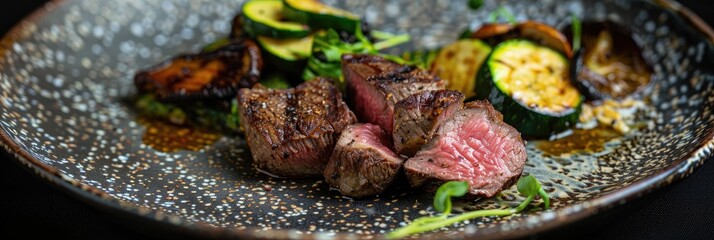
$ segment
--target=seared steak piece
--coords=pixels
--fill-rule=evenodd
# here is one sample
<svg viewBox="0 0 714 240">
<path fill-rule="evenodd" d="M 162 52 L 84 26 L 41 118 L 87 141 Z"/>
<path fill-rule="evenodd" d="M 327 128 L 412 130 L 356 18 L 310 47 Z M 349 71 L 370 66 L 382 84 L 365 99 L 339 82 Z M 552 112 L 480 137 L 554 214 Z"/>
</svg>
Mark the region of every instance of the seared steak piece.
<svg viewBox="0 0 714 240">
<path fill-rule="evenodd" d="M 325 169 L 324 176 L 327 182 L 332 186 L 340 190 L 342 194 L 354 197 L 364 197 L 378 194 L 388 187 L 395 178 L 404 161 L 389 148 L 390 142 L 389 136 L 379 126 L 367 123 L 348 126 L 342 133 L 333 152 L 329 162 Z"/>
<path fill-rule="evenodd" d="M 522 172 L 527 157 L 525 144 L 520 135 L 513 127 L 504 123 L 502 115 L 494 109 L 492 105 L 485 101 L 477 101 L 464 104 L 464 109 L 458 111 L 439 126 L 433 138 L 412 158 L 406 161 L 405 168 L 409 183 L 414 187 L 422 186 L 429 183 L 438 184 L 448 181 L 465 181 L 469 183 L 469 194 L 475 196 L 490 197 L 514 184 Z"/>
<path fill-rule="evenodd" d="M 361 122 L 366 122 L 376 124 L 383 128 L 388 134 L 392 134 L 394 105 L 399 101 L 415 93 L 427 90 L 439 90 L 445 88 L 445 81 L 425 70 L 410 66 L 402 65 L 389 61 L 377 56 L 365 55 L 342 55 L 342 68 L 347 84 L 347 92 L 350 100 L 350 104 Z"/>
<path fill-rule="evenodd" d="M 240 89 L 238 98 L 241 123 L 245 131 L 245 136 L 253 157 L 255 166 L 276 175 L 287 177 L 295 177 L 318 176 L 322 174 L 332 152 L 336 141 L 345 127 L 355 122 L 356 118 L 343 101 L 340 92 L 330 79 L 318 78 L 311 81 L 301 84 L 294 88 L 283 90 L 268 89 L 259 84 L 251 89 Z"/>
<path fill-rule="evenodd" d="M 393 139 L 395 150 L 402 155 L 413 156 L 427 141 L 431 139 L 438 126 L 446 119 L 452 116 L 457 110 L 461 109 L 465 97 L 462 93 L 452 90 L 439 90 L 435 91 L 424 91 L 412 95 L 396 103 L 394 107 L 394 120 Z"/>
</svg>

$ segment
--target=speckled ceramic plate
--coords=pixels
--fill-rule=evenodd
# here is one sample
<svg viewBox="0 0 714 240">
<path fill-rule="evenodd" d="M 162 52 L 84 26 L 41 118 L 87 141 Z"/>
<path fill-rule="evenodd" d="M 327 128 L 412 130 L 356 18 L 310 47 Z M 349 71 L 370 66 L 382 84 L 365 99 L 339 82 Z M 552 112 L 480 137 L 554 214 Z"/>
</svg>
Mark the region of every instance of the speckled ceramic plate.
<svg viewBox="0 0 714 240">
<path fill-rule="evenodd" d="M 196 51 L 202 46 L 227 33 L 230 20 L 242 2 L 233 0 L 136 0 L 116 1 L 88 0 L 53 2 L 24 21 L 4 38 L 0 48 L 0 135 L 2 145 L 17 156 L 17 160 L 51 182 L 97 205 L 165 226 L 206 236 L 302 238 L 323 237 L 376 237 L 399 226 L 403 221 L 434 213 L 430 206 L 431 194 L 397 187 L 378 197 L 356 200 L 341 197 L 319 179 L 297 181 L 272 178 L 253 170 L 243 138 L 199 135 L 210 144 L 198 149 L 169 152 L 158 151 L 144 142 L 153 137 L 125 99 L 135 94 L 131 76 L 137 69 L 149 66 L 180 52 Z M 566 24 L 571 13 L 586 19 L 614 19 L 636 29 L 636 40 L 643 45 L 644 56 L 654 61 L 655 83 L 643 97 L 651 103 L 650 122 L 641 130 L 609 142 L 596 154 L 573 154 L 557 157 L 549 156 L 529 142 L 529 158 L 525 171 L 541 180 L 553 197 L 553 209 L 548 211 L 534 210 L 510 217 L 478 219 L 427 235 L 440 237 L 470 237 L 489 238 L 522 236 L 585 218 L 614 205 L 620 204 L 687 175 L 712 155 L 714 115 L 714 51 L 712 31 L 695 16 L 675 3 L 667 1 L 548 1 L 487 1 L 484 9 L 470 13 L 461 1 L 354 1 L 333 3 L 360 14 L 376 28 L 390 32 L 409 32 L 414 38 L 412 47 L 433 47 L 448 43 L 469 23 L 478 24 L 499 4 L 507 6 L 519 20 L 532 19 L 561 27 Z M 505 191 L 499 198 L 458 204 L 460 209 L 495 208 L 502 204 L 514 204 L 521 200 L 513 188 Z"/>
</svg>

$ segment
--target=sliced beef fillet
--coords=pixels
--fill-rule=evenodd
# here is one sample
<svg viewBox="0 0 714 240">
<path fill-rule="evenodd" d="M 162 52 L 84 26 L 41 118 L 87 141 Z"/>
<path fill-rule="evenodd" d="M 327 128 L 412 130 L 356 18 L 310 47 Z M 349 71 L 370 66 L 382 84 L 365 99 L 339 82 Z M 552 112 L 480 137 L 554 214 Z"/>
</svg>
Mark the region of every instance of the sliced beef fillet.
<svg viewBox="0 0 714 240">
<path fill-rule="evenodd" d="M 434 91 L 424 91 L 412 95 L 396 103 L 394 107 L 394 118 L 393 141 L 395 149 L 398 153 L 408 156 L 412 156 L 425 144 L 430 140 L 438 127 L 443 121 L 451 116 L 462 107 L 465 96 L 461 92 L 450 90 L 438 90 Z"/>
<path fill-rule="evenodd" d="M 347 84 L 347 93 L 350 100 L 350 104 L 361 122 L 366 122 L 376 124 L 383 128 L 388 134 L 392 134 L 394 106 L 397 102 L 415 93 L 427 90 L 444 90 L 446 82 L 425 70 L 410 66 L 397 64 L 377 56 L 365 55 L 342 55 L 342 68 Z"/>
<path fill-rule="evenodd" d="M 428 190 L 446 181 L 465 181 L 469 183 L 469 193 L 474 196 L 491 197 L 514 184 L 522 172 L 527 157 L 525 143 L 516 129 L 504 123 L 502 115 L 494 109 L 490 103 L 483 101 L 477 101 L 464 104 L 464 108 L 458 111 L 439 126 L 433 138 L 412 158 L 406 161 L 405 168 L 409 183 L 414 187 L 429 185 Z"/>
<path fill-rule="evenodd" d="M 301 84 L 294 88 L 283 90 L 268 89 L 259 84 L 251 89 L 240 89 L 238 97 L 241 123 L 245 131 L 245 135 L 256 166 L 273 174 L 286 177 L 302 177 L 322 175 L 337 140 L 344 128 L 357 120 L 342 99 L 341 93 L 330 79 L 318 78 L 311 81 Z"/>
<path fill-rule="evenodd" d="M 336 145 L 329 162 L 325 169 L 324 176 L 327 182 L 332 186 L 340 190 L 342 194 L 353 197 L 362 197 L 375 195 L 380 193 L 392 183 L 404 161 L 389 148 L 390 142 L 389 136 L 379 126 L 367 123 L 363 124 L 350 125 L 343 131 Z"/>
</svg>

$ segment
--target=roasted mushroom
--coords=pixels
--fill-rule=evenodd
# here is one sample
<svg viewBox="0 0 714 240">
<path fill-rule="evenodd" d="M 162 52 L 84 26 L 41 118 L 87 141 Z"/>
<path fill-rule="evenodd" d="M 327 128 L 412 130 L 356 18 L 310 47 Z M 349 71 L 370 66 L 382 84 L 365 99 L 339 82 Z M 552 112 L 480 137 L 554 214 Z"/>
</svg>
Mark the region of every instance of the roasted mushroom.
<svg viewBox="0 0 714 240">
<path fill-rule="evenodd" d="M 610 98 L 621 99 L 646 87 L 651 81 L 652 69 L 643 56 L 639 47 L 632 37 L 632 31 L 627 27 L 611 21 L 587 21 L 582 23 L 582 48 L 575 53 L 574 62 L 571 66 L 571 74 L 576 77 L 574 83 L 589 100 L 597 100 Z M 572 42 L 571 26 L 567 26 L 564 31 Z"/>
<path fill-rule="evenodd" d="M 234 39 L 246 38 L 246 34 L 244 30 L 244 26 L 243 15 L 242 13 L 238 13 L 233 19 L 231 25 L 231 31 L 229 35 L 229 38 Z"/>
<path fill-rule="evenodd" d="M 471 34 L 471 38 L 481 39 L 494 46 L 503 41 L 516 38 L 531 40 L 541 45 L 551 48 L 560 52 L 569 58 L 572 58 L 572 48 L 566 37 L 558 30 L 548 25 L 539 22 L 531 21 L 526 21 L 518 24 L 502 23 L 493 23 L 485 24 L 479 29 Z"/>
<path fill-rule="evenodd" d="M 225 100 L 235 97 L 239 88 L 245 88 L 250 87 L 258 81 L 263 64 L 260 49 L 252 40 L 236 40 L 214 51 L 196 54 L 189 54 L 176 57 L 149 69 L 137 73 L 134 78 L 135 84 L 141 93 L 152 94 L 160 101 L 207 100 Z"/>
<path fill-rule="evenodd" d="M 471 34 L 470 38 L 480 39 L 485 41 L 491 45 L 495 45 L 509 38 L 513 38 L 512 34 L 514 29 L 516 25 L 508 23 L 485 23 L 480 28 L 473 32 Z"/>
</svg>

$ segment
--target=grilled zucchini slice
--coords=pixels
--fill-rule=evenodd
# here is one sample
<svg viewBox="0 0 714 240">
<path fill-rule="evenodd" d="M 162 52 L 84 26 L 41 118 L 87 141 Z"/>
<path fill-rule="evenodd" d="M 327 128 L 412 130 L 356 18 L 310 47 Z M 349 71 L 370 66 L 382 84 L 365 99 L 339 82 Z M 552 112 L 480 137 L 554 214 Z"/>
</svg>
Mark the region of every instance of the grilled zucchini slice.
<svg viewBox="0 0 714 240">
<path fill-rule="evenodd" d="M 489 100 L 495 108 L 503 113 L 505 121 L 515 127 L 524 135 L 539 138 L 546 138 L 566 130 L 574 126 L 578 119 L 581 108 L 583 97 L 572 84 L 568 73 L 569 67 L 569 61 L 567 57 L 552 49 L 527 40 L 513 39 L 504 42 L 496 46 L 477 77 L 477 97 Z"/>
<path fill-rule="evenodd" d="M 360 19 L 359 16 L 347 11 L 331 7 L 323 4 L 317 0 L 283 0 L 285 4 L 284 14 L 287 18 L 297 22 L 303 23 L 315 29 L 324 29 L 331 28 L 340 31 L 354 32 L 360 23 Z"/>
<path fill-rule="evenodd" d="M 310 31 L 309 27 L 301 23 L 285 21 L 283 16 L 284 10 L 284 3 L 280 0 L 252 0 L 245 3 L 242 8 L 244 18 L 243 22 L 245 32 L 252 37 L 261 36 L 265 36 L 277 39 L 294 38 L 301 38 L 309 35 Z"/>
<path fill-rule="evenodd" d="M 439 52 L 434 60 L 431 64 L 430 70 L 442 79 L 446 79 L 448 82 L 447 89 L 456 90 L 461 92 L 468 98 L 475 96 L 476 77 L 479 70 L 491 51 L 491 47 L 483 41 L 476 39 L 462 39 L 446 46 Z"/>
<path fill-rule="evenodd" d="M 300 75 L 307 64 L 307 59 L 312 53 L 312 47 L 314 38 L 312 34 L 306 37 L 298 39 L 276 39 L 260 36 L 256 38 L 260 46 L 263 50 L 265 59 L 269 69 L 291 75 Z"/>
</svg>

